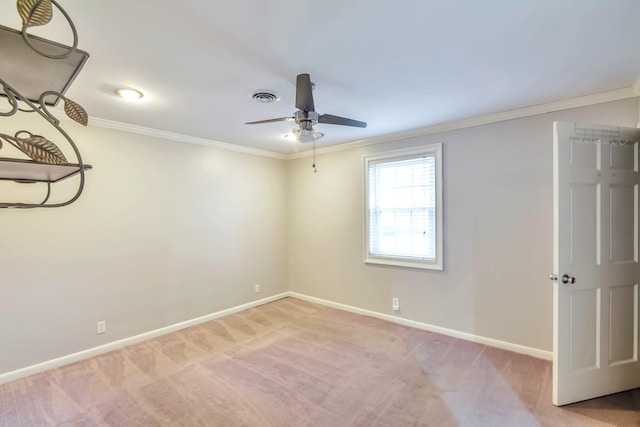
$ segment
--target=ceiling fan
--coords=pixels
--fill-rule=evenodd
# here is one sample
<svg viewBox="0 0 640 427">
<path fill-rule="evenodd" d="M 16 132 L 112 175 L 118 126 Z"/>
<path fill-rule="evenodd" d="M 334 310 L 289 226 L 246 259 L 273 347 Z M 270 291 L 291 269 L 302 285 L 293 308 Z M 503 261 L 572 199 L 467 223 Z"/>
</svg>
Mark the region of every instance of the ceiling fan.
<svg viewBox="0 0 640 427">
<path fill-rule="evenodd" d="M 296 82 L 296 100 L 295 107 L 298 109 L 293 116 L 249 122 L 244 124 L 258 124 L 285 121 L 295 121 L 299 128 L 294 130 L 297 139 L 301 142 L 311 142 L 324 135 L 322 133 L 314 131 L 313 126 L 319 123 L 349 126 L 365 128 L 367 126 L 366 122 L 359 121 L 351 119 L 328 114 L 319 114 L 315 110 L 312 92 L 313 86 L 309 74 L 298 74 Z"/>
</svg>

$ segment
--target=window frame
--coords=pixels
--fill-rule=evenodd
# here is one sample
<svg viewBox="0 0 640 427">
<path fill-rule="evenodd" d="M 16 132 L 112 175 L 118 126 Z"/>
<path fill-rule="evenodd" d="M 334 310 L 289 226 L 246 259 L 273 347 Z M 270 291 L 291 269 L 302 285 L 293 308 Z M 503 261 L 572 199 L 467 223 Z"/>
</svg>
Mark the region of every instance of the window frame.
<svg viewBox="0 0 640 427">
<path fill-rule="evenodd" d="M 363 156 L 364 230 L 364 264 L 375 264 L 433 270 L 443 270 L 444 266 L 443 205 L 443 182 L 442 159 L 442 143 L 437 143 L 417 147 L 372 154 Z M 435 259 L 421 259 L 416 257 L 377 255 L 370 252 L 370 235 L 369 194 L 370 189 L 369 174 L 369 165 L 373 162 L 377 163 L 391 162 L 419 157 L 424 155 L 435 156 L 435 180 L 436 184 L 435 209 L 436 222 L 435 227 L 436 237 L 435 241 L 436 251 Z"/>
</svg>

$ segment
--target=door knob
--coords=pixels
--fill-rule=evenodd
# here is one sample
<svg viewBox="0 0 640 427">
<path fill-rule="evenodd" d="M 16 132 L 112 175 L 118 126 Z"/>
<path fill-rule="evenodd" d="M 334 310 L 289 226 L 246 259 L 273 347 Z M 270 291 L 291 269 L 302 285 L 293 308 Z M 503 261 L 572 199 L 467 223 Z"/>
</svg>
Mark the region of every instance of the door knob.
<svg viewBox="0 0 640 427">
<path fill-rule="evenodd" d="M 567 284 L 574 284 L 576 281 L 575 277 L 572 277 L 566 274 L 564 274 L 561 279 L 562 283 Z M 556 274 L 549 274 L 549 279 L 553 281 L 558 281 L 558 275 Z"/>
</svg>

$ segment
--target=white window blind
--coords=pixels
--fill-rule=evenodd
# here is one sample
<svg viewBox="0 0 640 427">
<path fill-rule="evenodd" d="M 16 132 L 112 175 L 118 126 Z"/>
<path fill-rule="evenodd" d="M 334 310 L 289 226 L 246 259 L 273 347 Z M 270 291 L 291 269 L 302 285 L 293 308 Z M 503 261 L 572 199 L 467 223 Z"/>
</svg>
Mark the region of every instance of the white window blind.
<svg viewBox="0 0 640 427">
<path fill-rule="evenodd" d="M 440 202 L 439 144 L 436 149 L 427 149 L 415 154 L 407 154 L 366 159 L 367 177 L 367 233 L 368 237 L 366 258 L 369 263 L 376 258 L 387 259 L 381 263 L 398 264 L 388 260 L 396 259 L 427 264 L 418 266 L 422 268 L 441 268 L 441 222 L 439 206 Z M 401 263 L 397 265 L 408 265 Z"/>
</svg>

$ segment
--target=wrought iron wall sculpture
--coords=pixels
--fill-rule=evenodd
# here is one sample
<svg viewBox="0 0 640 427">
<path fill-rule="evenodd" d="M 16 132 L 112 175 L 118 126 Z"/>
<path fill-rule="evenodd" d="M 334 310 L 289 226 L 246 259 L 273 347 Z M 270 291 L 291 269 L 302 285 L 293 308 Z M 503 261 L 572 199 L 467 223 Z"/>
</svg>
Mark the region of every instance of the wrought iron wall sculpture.
<svg viewBox="0 0 640 427">
<path fill-rule="evenodd" d="M 63 8 L 54 0 L 17 0 L 17 6 L 18 12 L 23 22 L 22 31 L 21 31 L 24 42 L 33 50 L 39 54 L 48 58 L 55 59 L 62 59 L 67 57 L 76 50 L 78 42 L 77 30 L 69 16 Z M 53 55 L 37 48 L 31 41 L 27 32 L 28 27 L 46 25 L 53 19 L 53 6 L 55 6 L 65 17 L 73 33 L 73 44 L 67 51 L 57 55 Z"/>
<path fill-rule="evenodd" d="M 64 96 L 64 92 L 73 80 L 88 57 L 87 52 L 77 51 L 77 32 L 69 16 L 55 0 L 17 0 L 18 12 L 23 22 L 21 33 L 22 39 L 28 47 L 39 55 L 53 61 L 65 60 L 77 52 L 82 52 L 79 58 L 73 60 L 71 75 L 65 77 L 60 91 L 46 90 L 36 99 L 23 96 L 17 88 L 11 86 L 0 75 L 0 95 L 4 97 L 9 107 L 8 111 L 0 111 L 0 117 L 8 117 L 23 113 L 35 113 L 45 120 L 55 131 L 57 136 L 51 139 L 63 138 L 71 149 L 76 159 L 74 163 L 69 162 L 61 149 L 47 137 L 25 130 L 19 130 L 12 135 L 4 133 L 0 130 L 0 150 L 10 145 L 31 160 L 14 158 L 0 158 L 0 180 L 11 181 L 18 183 L 46 183 L 46 194 L 41 202 L 36 203 L 4 202 L 0 201 L 0 208 L 60 207 L 71 204 L 78 199 L 84 188 L 86 170 L 91 169 L 90 165 L 84 164 L 80 152 L 72 139 L 62 128 L 58 119 L 48 110 L 47 105 L 54 105 L 61 100 L 64 102 L 64 111 L 68 117 L 81 124 L 87 126 L 89 116 L 82 106 Z M 39 25 L 45 25 L 52 20 L 54 6 L 62 13 L 72 29 L 74 41 L 72 46 L 66 46 L 27 34 L 28 28 Z M 75 175 L 80 176 L 76 192 L 63 201 L 49 202 L 52 184 Z M 13 54 L 10 61 L 20 64 L 23 56 Z M 38 83 L 28 80 L 22 84 L 29 90 Z M 16 32 L 1 26 L 2 35 Z"/>
</svg>

